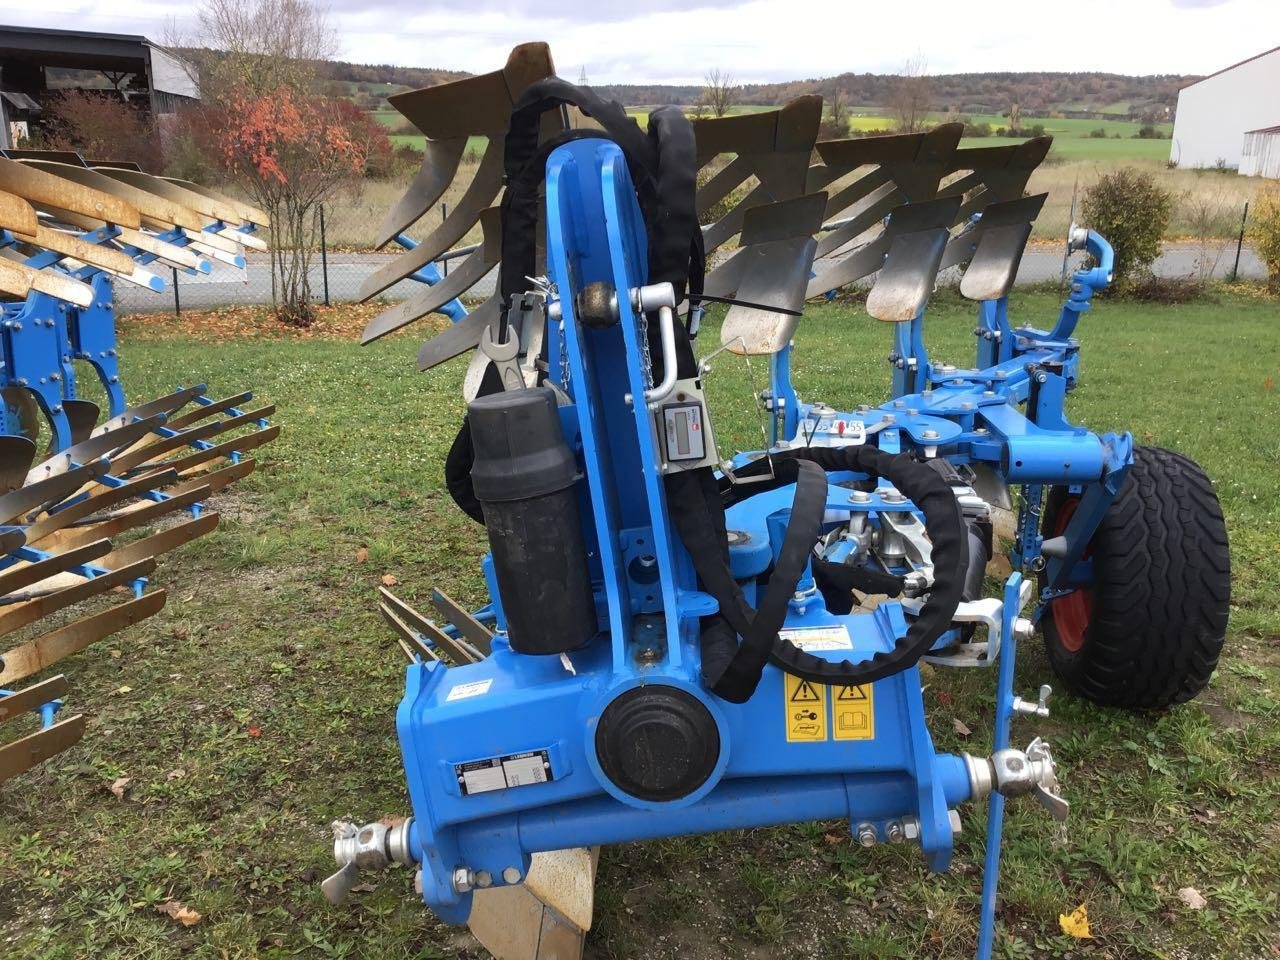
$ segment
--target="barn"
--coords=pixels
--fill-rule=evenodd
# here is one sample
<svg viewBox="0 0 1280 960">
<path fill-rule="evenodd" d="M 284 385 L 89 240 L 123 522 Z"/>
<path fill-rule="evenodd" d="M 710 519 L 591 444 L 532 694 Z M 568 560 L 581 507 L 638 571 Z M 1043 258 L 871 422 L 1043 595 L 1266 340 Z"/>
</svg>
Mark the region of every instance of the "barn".
<svg viewBox="0 0 1280 960">
<path fill-rule="evenodd" d="M 0 26 L 0 147 L 7 148 L 41 122 L 45 102 L 51 93 L 69 89 L 86 89 L 123 99 L 154 115 L 171 114 L 181 103 L 198 101 L 199 94 L 194 67 L 142 36 L 9 26 Z"/>
<path fill-rule="evenodd" d="M 1280 46 L 1209 75 L 1183 88 L 1179 94 L 1171 147 L 1170 162 L 1181 168 L 1224 167 L 1245 170 L 1244 156 L 1246 135 L 1266 135 L 1266 131 L 1280 123 Z"/>
</svg>

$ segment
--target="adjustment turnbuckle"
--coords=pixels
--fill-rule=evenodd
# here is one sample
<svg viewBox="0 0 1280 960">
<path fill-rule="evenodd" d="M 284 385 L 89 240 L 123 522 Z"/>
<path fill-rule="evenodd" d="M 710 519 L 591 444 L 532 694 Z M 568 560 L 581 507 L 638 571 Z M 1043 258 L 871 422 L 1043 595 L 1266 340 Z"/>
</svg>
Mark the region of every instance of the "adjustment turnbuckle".
<svg viewBox="0 0 1280 960">
<path fill-rule="evenodd" d="M 964 758 L 969 777 L 973 801 L 981 800 L 994 791 L 1010 798 L 1032 793 L 1057 821 L 1065 823 L 1071 806 L 1059 793 L 1059 785 L 1049 743 L 1036 737 L 1025 751 L 1010 748 L 998 751 L 988 759 L 965 754 Z"/>
</svg>

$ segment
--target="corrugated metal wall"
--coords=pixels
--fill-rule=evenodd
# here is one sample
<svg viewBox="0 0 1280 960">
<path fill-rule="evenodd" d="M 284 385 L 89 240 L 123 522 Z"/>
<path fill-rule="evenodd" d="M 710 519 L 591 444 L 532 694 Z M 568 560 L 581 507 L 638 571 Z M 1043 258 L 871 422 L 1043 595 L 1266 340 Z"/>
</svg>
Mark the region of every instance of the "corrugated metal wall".
<svg viewBox="0 0 1280 960">
<path fill-rule="evenodd" d="M 1240 175 L 1257 176 L 1280 180 L 1280 130 L 1251 133 L 1245 135 L 1239 170 Z"/>
</svg>

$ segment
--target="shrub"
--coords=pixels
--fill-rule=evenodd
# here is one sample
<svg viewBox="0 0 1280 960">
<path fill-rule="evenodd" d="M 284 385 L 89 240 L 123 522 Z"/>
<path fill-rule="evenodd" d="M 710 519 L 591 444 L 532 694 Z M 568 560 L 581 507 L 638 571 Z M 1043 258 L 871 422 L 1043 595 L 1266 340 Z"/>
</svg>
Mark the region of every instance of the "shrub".
<svg viewBox="0 0 1280 960">
<path fill-rule="evenodd" d="M 992 134 L 992 126 L 988 123 L 973 123 L 969 122 L 964 124 L 963 136 L 968 137 L 990 137 Z"/>
<path fill-rule="evenodd" d="M 1105 139 L 1107 136 L 1106 128 L 1100 127 L 1089 131 L 1088 136 L 1089 138 L 1100 139 Z"/>
<path fill-rule="evenodd" d="M 1109 241 L 1115 250 L 1114 274 L 1117 290 L 1127 293 L 1140 279 L 1151 274 L 1151 265 L 1160 254 L 1162 237 L 1169 225 L 1173 201 L 1172 195 L 1158 185 L 1151 174 L 1131 167 L 1124 167 L 1103 176 L 1085 192 L 1082 207 L 1086 223 Z"/>
<path fill-rule="evenodd" d="M 47 132 L 41 145 L 49 149 L 78 151 L 88 158 L 135 162 L 149 172 L 157 172 L 164 166 L 157 128 L 143 110 L 110 94 L 73 90 L 51 96 L 48 103 Z"/>
<path fill-rule="evenodd" d="M 1268 276 L 1268 289 L 1272 294 L 1280 295 L 1280 186 L 1273 185 L 1263 190 L 1257 200 L 1250 230 L 1250 234 L 1259 256 L 1267 266 Z"/>
</svg>

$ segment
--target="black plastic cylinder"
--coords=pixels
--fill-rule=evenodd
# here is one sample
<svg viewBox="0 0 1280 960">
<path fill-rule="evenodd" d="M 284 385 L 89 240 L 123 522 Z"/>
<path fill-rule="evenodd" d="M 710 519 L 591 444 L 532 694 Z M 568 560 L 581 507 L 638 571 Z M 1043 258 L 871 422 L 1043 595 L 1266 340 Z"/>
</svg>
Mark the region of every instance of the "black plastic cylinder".
<svg viewBox="0 0 1280 960">
<path fill-rule="evenodd" d="M 576 649 L 589 642 L 598 629 L 576 487 L 581 477 L 574 456 L 565 441 L 553 392 L 545 387 L 501 392 L 475 399 L 467 409 L 475 456 L 471 474 L 475 494 L 482 506 L 511 649 L 524 654 L 557 654 Z"/>
</svg>

